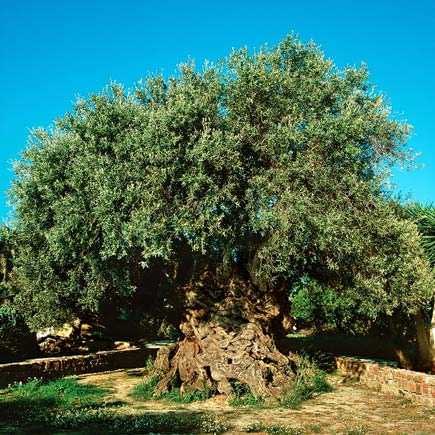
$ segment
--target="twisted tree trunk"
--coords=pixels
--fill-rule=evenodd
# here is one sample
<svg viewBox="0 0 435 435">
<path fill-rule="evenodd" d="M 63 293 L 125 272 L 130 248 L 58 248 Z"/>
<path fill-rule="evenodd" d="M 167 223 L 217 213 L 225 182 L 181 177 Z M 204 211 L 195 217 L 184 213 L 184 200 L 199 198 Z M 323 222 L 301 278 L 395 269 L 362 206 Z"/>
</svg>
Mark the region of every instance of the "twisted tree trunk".
<svg viewBox="0 0 435 435">
<path fill-rule="evenodd" d="M 239 277 L 230 278 L 225 285 L 217 283 L 213 274 L 206 272 L 196 285 L 185 287 L 185 318 L 180 326 L 185 338 L 171 347 L 160 350 L 156 360 L 156 368 L 162 372 L 163 376 L 157 387 L 158 392 L 168 391 L 174 386 L 179 386 L 182 391 L 195 389 L 212 388 L 223 394 L 231 394 L 235 382 L 246 385 L 254 395 L 263 397 L 276 396 L 291 383 L 293 376 L 289 358 L 278 351 L 271 333 L 272 320 L 278 316 L 280 312 L 276 297 L 267 292 L 262 291 Z"/>
</svg>

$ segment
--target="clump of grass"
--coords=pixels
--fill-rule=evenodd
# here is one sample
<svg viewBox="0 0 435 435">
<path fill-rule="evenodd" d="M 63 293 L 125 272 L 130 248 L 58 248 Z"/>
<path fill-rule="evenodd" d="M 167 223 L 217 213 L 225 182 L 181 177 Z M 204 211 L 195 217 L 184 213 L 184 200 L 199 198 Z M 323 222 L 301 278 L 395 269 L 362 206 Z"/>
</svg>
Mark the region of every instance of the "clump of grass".
<svg viewBox="0 0 435 435">
<path fill-rule="evenodd" d="M 265 400 L 261 397 L 255 396 L 251 391 L 248 385 L 241 383 L 237 381 L 230 381 L 233 391 L 228 401 L 229 405 L 235 407 L 263 407 Z"/>
<path fill-rule="evenodd" d="M 245 431 L 249 433 L 256 432 L 264 432 L 268 434 L 281 435 L 303 435 L 304 433 L 303 429 L 284 425 L 267 425 L 263 423 L 254 423 L 245 428 Z"/>
<path fill-rule="evenodd" d="M 315 395 L 332 391 L 331 385 L 327 382 L 326 373 L 318 368 L 315 363 L 305 356 L 299 356 L 296 361 L 297 367 L 296 379 L 291 389 L 280 398 L 280 405 L 286 408 L 296 409 L 300 407 L 301 403 L 314 397 Z"/>
</svg>

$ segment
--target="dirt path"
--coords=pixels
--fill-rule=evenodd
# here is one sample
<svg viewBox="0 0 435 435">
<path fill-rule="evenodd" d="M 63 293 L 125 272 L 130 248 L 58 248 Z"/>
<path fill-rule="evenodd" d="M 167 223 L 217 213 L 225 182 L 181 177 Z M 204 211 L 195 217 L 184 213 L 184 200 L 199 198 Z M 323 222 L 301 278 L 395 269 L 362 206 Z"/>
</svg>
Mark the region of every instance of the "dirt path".
<svg viewBox="0 0 435 435">
<path fill-rule="evenodd" d="M 262 423 L 268 425 L 282 425 L 294 428 L 296 433 L 320 433 L 327 434 L 336 433 L 352 435 L 375 434 L 410 434 L 431 435 L 435 434 L 435 409 L 412 403 L 408 400 L 384 395 L 355 384 L 342 384 L 340 377 L 331 377 L 330 381 L 334 386 L 334 391 L 320 396 L 303 404 L 300 410 L 274 409 L 256 409 L 232 408 L 221 397 L 185 405 L 171 404 L 161 401 L 136 401 L 129 395 L 132 388 L 142 380 L 140 370 L 121 370 L 113 372 L 80 376 L 80 382 L 93 384 L 108 388 L 110 392 L 107 397 L 107 402 L 123 402 L 128 413 L 173 411 L 196 411 L 209 412 L 226 421 L 233 429 L 232 433 L 241 432 L 254 423 Z"/>
</svg>

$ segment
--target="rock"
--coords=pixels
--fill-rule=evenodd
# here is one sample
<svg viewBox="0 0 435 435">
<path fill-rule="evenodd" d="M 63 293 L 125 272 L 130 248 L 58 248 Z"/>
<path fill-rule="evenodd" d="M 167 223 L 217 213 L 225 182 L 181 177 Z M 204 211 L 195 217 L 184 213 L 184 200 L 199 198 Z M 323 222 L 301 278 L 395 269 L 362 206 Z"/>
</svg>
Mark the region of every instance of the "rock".
<svg viewBox="0 0 435 435">
<path fill-rule="evenodd" d="M 115 341 L 114 343 L 113 350 L 123 350 L 128 349 L 132 347 L 130 342 L 124 341 Z"/>
<path fill-rule="evenodd" d="M 41 331 L 36 332 L 37 340 L 40 341 L 45 340 L 48 336 L 57 337 L 61 337 L 65 338 L 70 339 L 78 332 L 78 325 L 76 319 L 71 323 L 66 323 L 61 326 L 62 327 L 56 328 L 51 327 Z"/>
</svg>

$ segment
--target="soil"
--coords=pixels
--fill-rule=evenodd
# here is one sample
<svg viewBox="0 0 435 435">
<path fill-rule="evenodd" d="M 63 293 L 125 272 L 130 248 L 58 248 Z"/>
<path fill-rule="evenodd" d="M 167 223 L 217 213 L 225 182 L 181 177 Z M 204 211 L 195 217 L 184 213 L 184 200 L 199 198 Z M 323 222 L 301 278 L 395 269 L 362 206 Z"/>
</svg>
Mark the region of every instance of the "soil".
<svg viewBox="0 0 435 435">
<path fill-rule="evenodd" d="M 162 401 L 138 401 L 130 396 L 133 387 L 142 381 L 142 370 L 134 369 L 79 376 L 80 382 L 108 388 L 107 402 L 121 403 L 125 405 L 119 408 L 120 412 L 132 413 L 151 412 L 209 412 L 225 422 L 231 429 L 230 434 L 245 433 L 246 428 L 255 423 L 261 423 L 268 426 L 279 425 L 294 428 L 295 433 L 312 434 L 311 433 L 360 435 L 365 434 L 435 434 L 435 409 L 414 403 L 407 399 L 388 396 L 366 388 L 358 383 L 344 383 L 342 378 L 337 375 L 330 375 L 329 380 L 334 387 L 333 391 L 319 396 L 304 403 L 299 410 L 279 409 L 233 408 L 227 404 L 224 396 L 218 396 L 203 402 L 196 402 L 189 404 L 173 404 Z"/>
</svg>

